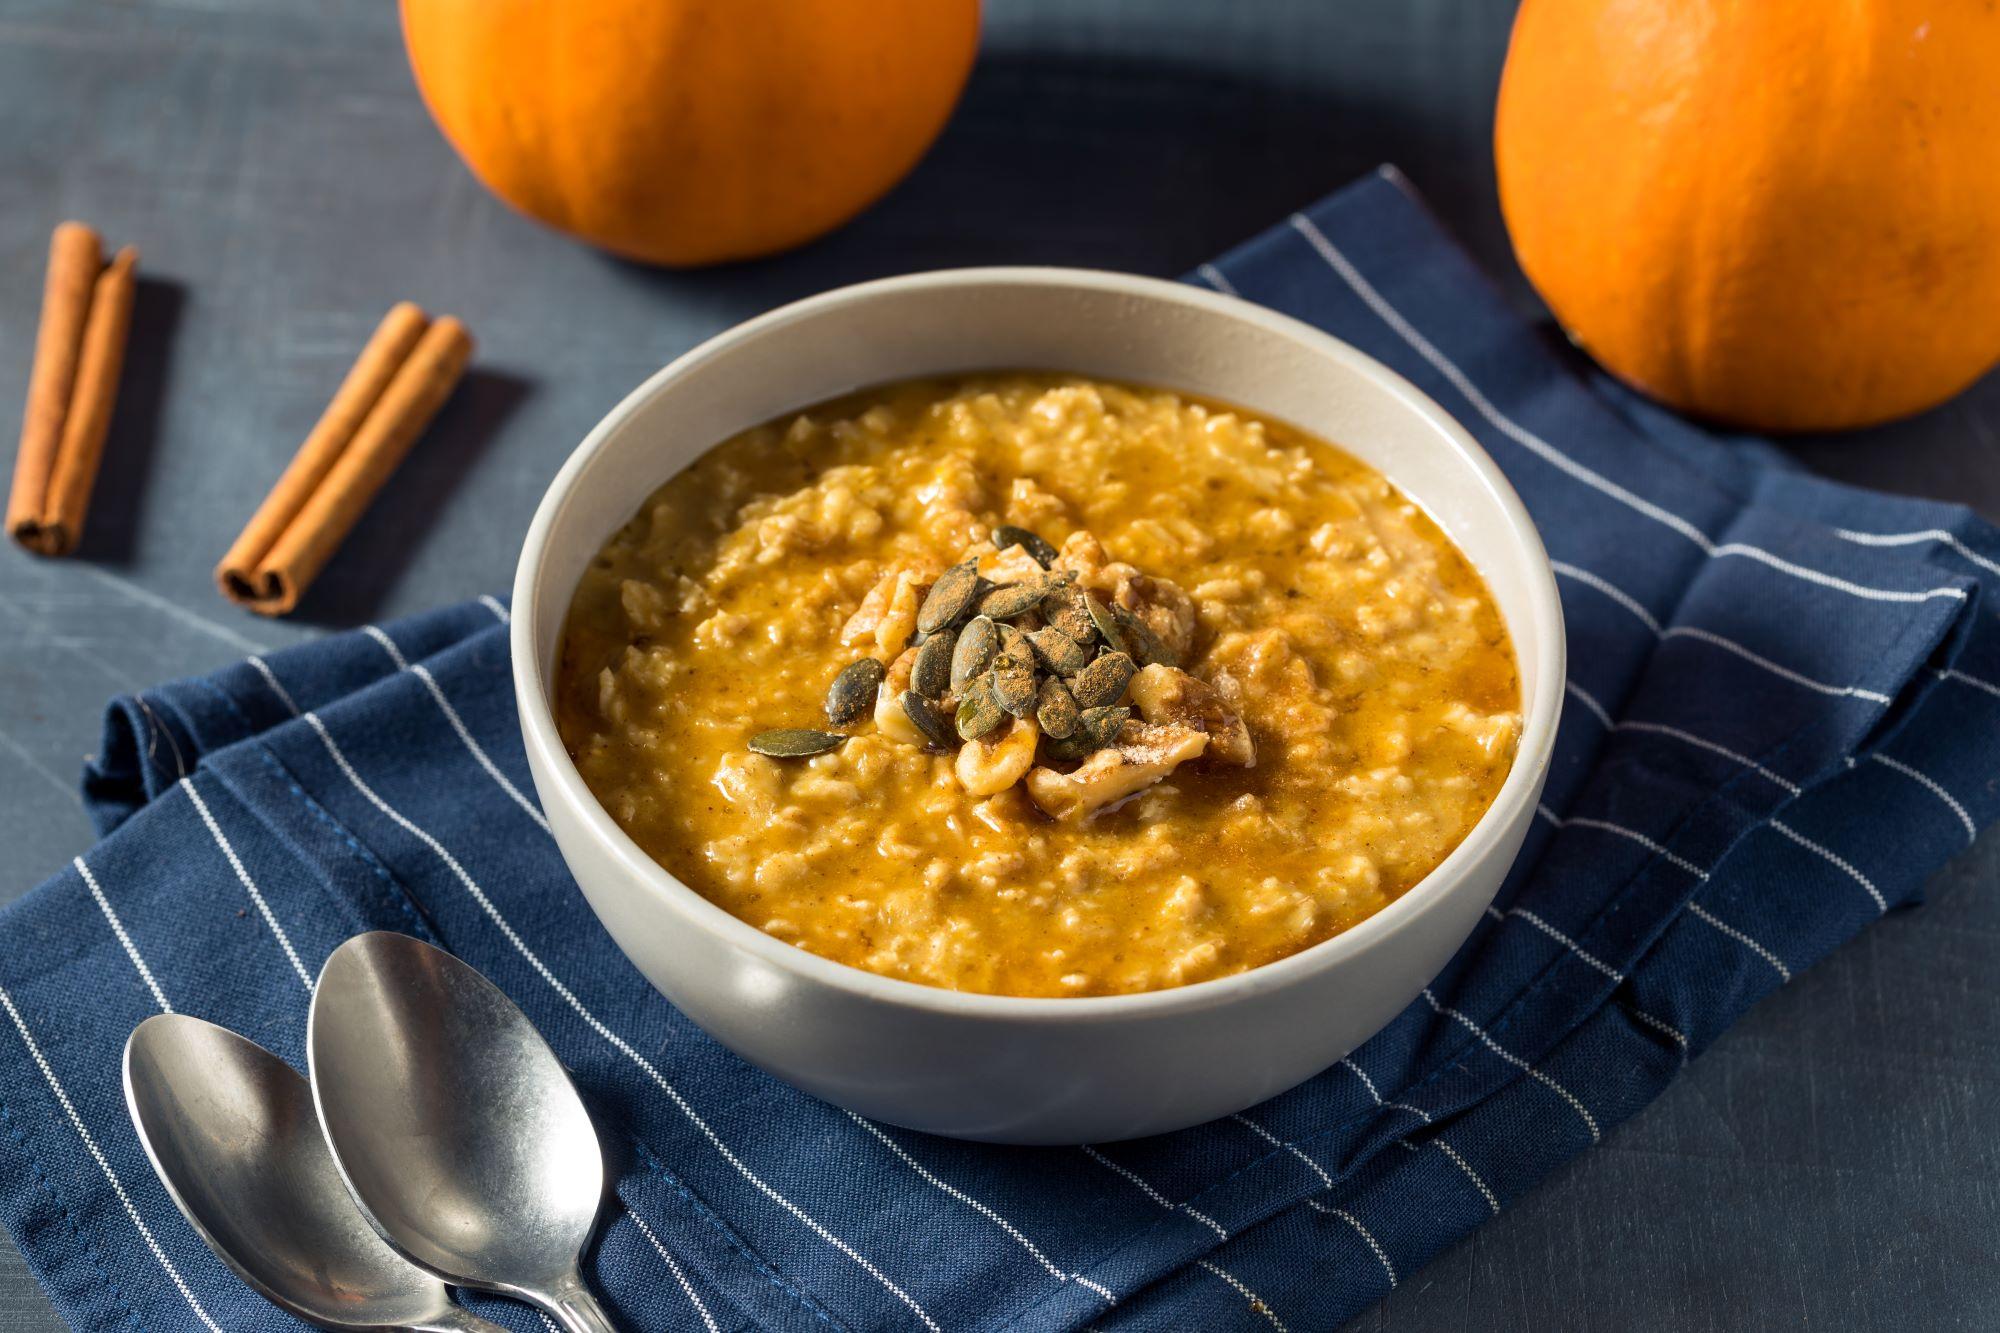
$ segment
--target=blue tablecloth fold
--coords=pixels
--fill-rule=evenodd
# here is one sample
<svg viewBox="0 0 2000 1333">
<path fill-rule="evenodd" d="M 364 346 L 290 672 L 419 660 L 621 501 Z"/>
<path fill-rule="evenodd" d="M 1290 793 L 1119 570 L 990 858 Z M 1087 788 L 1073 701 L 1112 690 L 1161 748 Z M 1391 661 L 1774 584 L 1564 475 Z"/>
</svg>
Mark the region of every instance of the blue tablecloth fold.
<svg viewBox="0 0 2000 1333">
<path fill-rule="evenodd" d="M 939 1140 L 862 1122 L 743 1065 L 676 1014 L 620 957 L 572 888 L 531 797 L 510 694 L 504 607 L 492 598 L 307 645 L 115 702 L 84 788 L 104 840 L 0 917 L 0 1213 L 59 1309 L 78 1327 L 257 1329 L 292 1325 L 228 1274 L 181 1220 L 147 1166 L 122 1109 L 117 1055 L 132 1025 L 169 1006 L 234 1026 L 298 1065 L 311 978 L 340 940 L 370 927 L 410 931 L 451 947 L 520 1001 L 579 1077 L 615 1163 L 616 1192 L 587 1271 L 624 1327 L 654 1329 L 1324 1329 L 1352 1316 L 1642 1107 L 1749 1005 L 1919 890 L 2000 808 L 2000 535 L 1962 509 L 1853 491 L 1800 474 L 1754 443 L 1716 440 L 1596 379 L 1518 320 L 1392 171 L 1351 187 L 1200 271 L 1198 279 L 1330 329 L 1406 374 L 1473 430 L 1513 479 L 1540 524 L 1563 585 L 1573 678 L 1542 818 L 1490 917 L 1424 997 L 1348 1060 L 1247 1114 L 1154 1140 L 1068 1149 L 1013 1150 Z M 480 1299 L 481 1310 L 520 1330 L 540 1325 L 518 1307 Z"/>
</svg>

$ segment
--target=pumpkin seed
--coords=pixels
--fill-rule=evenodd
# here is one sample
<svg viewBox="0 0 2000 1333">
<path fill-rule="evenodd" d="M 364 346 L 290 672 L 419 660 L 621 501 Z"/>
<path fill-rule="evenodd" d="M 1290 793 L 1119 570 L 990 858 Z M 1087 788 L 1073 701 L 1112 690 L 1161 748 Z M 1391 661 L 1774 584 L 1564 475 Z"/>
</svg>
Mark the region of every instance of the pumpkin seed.
<svg viewBox="0 0 2000 1333">
<path fill-rule="evenodd" d="M 1067 676 L 1082 670 L 1090 663 L 1089 651 L 1066 633 L 1052 625 L 1026 634 L 1036 655 L 1053 670 Z"/>
<path fill-rule="evenodd" d="M 975 561 L 966 561 L 945 572 L 932 587 L 918 611 L 917 630 L 927 635 L 956 622 L 973 603 L 978 593 L 980 582 Z"/>
<path fill-rule="evenodd" d="M 844 742 L 847 736 L 806 728 L 779 728 L 759 733 L 748 740 L 749 748 L 757 753 L 776 758 L 803 758 L 831 751 Z"/>
<path fill-rule="evenodd" d="M 873 706 L 878 687 L 885 674 L 884 664 L 873 658 L 863 658 L 851 663 L 838 674 L 830 686 L 825 703 L 825 712 L 829 723 L 835 726 L 844 726 L 854 722 Z"/>
<path fill-rule="evenodd" d="M 1044 762 L 1065 763 L 1077 763 L 1100 747 L 1079 727 L 1065 738 L 1055 738 L 1044 735 L 1039 743 Z"/>
<path fill-rule="evenodd" d="M 1079 710 L 1073 695 L 1061 681 L 1052 676 L 1042 680 L 1038 693 L 1036 719 L 1044 735 L 1060 740 L 1073 734 L 1079 722 Z"/>
<path fill-rule="evenodd" d="M 1083 597 L 1085 609 L 1094 628 L 1114 652 L 1130 655 L 1130 646 L 1120 626 L 1104 603 L 1094 593 L 1084 592 Z"/>
<path fill-rule="evenodd" d="M 1107 706 L 1085 709 L 1079 716 L 1078 733 L 1091 738 L 1095 748 L 1101 748 L 1112 743 L 1125 723 L 1131 716 L 1132 708 L 1123 706 Z"/>
<path fill-rule="evenodd" d="M 1121 699 L 1136 669 L 1132 658 L 1121 652 L 1111 652 L 1101 656 L 1069 680 L 1069 687 L 1079 706 L 1087 710 L 1113 705 Z"/>
<path fill-rule="evenodd" d="M 1046 569 L 1058 558 L 1058 550 L 1037 534 L 1020 527 L 1009 525 L 1003 525 L 993 530 L 992 539 L 996 547 L 1004 551 L 1008 546 L 1019 545 L 1034 559 Z"/>
<path fill-rule="evenodd" d="M 1059 629 L 1073 640 L 1087 648 L 1097 636 L 1094 624 L 1085 607 L 1083 600 L 1086 594 L 1070 588 L 1063 596 L 1051 599 L 1044 607 L 1043 614 L 1049 625 Z"/>
<path fill-rule="evenodd" d="M 928 747 L 944 753 L 955 748 L 954 729 L 937 705 L 913 691 L 906 691 L 901 697 L 901 705 L 907 717 L 928 743 Z"/>
<path fill-rule="evenodd" d="M 1048 579 L 1037 579 L 1033 581 L 1001 586 L 987 595 L 979 605 L 980 614 L 999 620 L 1011 620 L 1037 607 L 1056 587 Z"/>
<path fill-rule="evenodd" d="M 947 628 L 929 636 L 917 652 L 911 671 L 911 688 L 922 697 L 935 700 L 939 698 L 949 689 L 951 664 L 957 636 L 954 630 Z"/>
<path fill-rule="evenodd" d="M 1034 656 L 1031 644 L 1024 631 L 1013 625 L 1002 622 L 996 626 L 1000 652 L 1032 667 Z"/>
<path fill-rule="evenodd" d="M 999 636 L 994 622 L 986 616 L 975 616 L 958 636 L 952 655 L 950 667 L 950 687 L 954 690 L 962 689 L 966 683 L 986 670 L 999 650 Z"/>
<path fill-rule="evenodd" d="M 982 677 L 973 681 L 962 693 L 956 714 L 956 732 L 965 741 L 973 741 L 991 733 L 1002 723 L 1006 715 L 993 696 L 989 678 Z"/>
<path fill-rule="evenodd" d="M 991 691 L 996 702 L 1009 713 L 1017 717 L 1025 717 L 1034 710 L 1036 699 L 1035 675 L 1029 660 L 1003 651 L 994 660 L 990 669 Z"/>
<path fill-rule="evenodd" d="M 1124 607 L 1114 604 L 1108 608 L 1127 638 L 1132 656 L 1142 665 L 1158 664 L 1177 668 L 1179 664 L 1178 656 L 1171 652 L 1140 616 Z"/>
</svg>

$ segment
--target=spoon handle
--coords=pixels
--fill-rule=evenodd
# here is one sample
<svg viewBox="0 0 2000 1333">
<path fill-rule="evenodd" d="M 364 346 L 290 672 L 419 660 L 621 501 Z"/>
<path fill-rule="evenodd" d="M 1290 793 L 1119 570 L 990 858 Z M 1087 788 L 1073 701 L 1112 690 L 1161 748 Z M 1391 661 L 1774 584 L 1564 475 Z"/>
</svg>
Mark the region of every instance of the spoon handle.
<svg viewBox="0 0 2000 1333">
<path fill-rule="evenodd" d="M 616 1333 L 615 1328 L 597 1300 L 578 1274 L 572 1272 L 545 1293 L 524 1293 L 569 1333 Z"/>
<path fill-rule="evenodd" d="M 477 1315 L 461 1306 L 451 1305 L 447 1312 L 426 1321 L 409 1325 L 410 1333 L 509 1333 L 504 1327 Z"/>
</svg>

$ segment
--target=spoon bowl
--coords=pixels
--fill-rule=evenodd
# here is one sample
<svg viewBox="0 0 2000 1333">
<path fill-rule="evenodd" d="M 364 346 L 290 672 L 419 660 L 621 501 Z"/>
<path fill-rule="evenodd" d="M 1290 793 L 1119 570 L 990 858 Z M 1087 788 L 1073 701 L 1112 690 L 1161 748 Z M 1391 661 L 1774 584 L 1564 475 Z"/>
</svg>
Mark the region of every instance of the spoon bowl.
<svg viewBox="0 0 2000 1333">
<path fill-rule="evenodd" d="M 160 1014 L 143 1021 L 128 1038 L 122 1067 L 126 1099 L 138 1137 L 169 1195 L 210 1248 L 251 1287 L 287 1312 L 325 1328 L 354 1330 L 421 1329 L 467 1333 L 499 1333 L 499 1327 L 449 1302 L 444 1283 L 401 1258 L 380 1239 L 351 1200 L 318 1128 L 307 1081 L 274 1054 L 234 1032 L 183 1014 Z"/>
<path fill-rule="evenodd" d="M 519 1008 L 480 973 L 442 950 L 408 936 L 377 931 L 352 938 L 334 951 L 321 973 L 311 1008 L 307 1042 L 312 1093 L 328 1145 L 346 1186 L 383 1239 L 410 1261 L 453 1284 L 515 1295 L 579 1331 L 609 1328 L 577 1273 L 577 1259 L 594 1226 L 606 1186 L 603 1157 L 590 1117 L 557 1057 Z"/>
</svg>

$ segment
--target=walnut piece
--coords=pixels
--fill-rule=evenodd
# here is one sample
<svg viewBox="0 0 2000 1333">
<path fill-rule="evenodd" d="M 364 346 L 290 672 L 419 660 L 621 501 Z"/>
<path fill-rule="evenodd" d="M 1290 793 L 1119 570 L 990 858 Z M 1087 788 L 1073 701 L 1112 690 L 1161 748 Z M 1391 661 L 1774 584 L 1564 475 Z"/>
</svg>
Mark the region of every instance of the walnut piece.
<svg viewBox="0 0 2000 1333">
<path fill-rule="evenodd" d="M 1027 773 L 1026 785 L 1030 796 L 1045 813 L 1062 822 L 1080 822 L 1113 806 L 1165 778 L 1180 764 L 1200 756 L 1210 742 L 1207 733 L 1181 725 L 1126 722 L 1112 746 L 1095 752 L 1070 774 L 1039 766 Z"/>
<path fill-rule="evenodd" d="M 963 744 L 957 752 L 955 771 L 961 786 L 972 796 L 990 796 L 1005 790 L 1020 780 L 1033 765 L 1040 732 L 1033 718 L 1014 718 L 1006 731 Z"/>
<path fill-rule="evenodd" d="M 1184 671 L 1153 663 L 1136 673 L 1128 686 L 1131 698 L 1148 724 L 1177 724 L 1208 734 L 1207 755 L 1223 762 L 1249 768 L 1255 765 L 1255 745 L 1245 724 L 1214 687 Z"/>
</svg>

